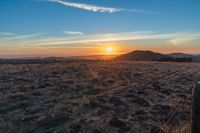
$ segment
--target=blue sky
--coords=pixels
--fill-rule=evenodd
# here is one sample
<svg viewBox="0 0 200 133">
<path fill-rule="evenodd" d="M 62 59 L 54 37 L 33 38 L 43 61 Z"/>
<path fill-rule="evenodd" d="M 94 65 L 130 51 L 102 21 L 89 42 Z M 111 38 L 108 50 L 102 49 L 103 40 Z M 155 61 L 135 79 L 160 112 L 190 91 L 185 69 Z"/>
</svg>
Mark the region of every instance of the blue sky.
<svg viewBox="0 0 200 133">
<path fill-rule="evenodd" d="M 155 45 L 155 49 L 164 46 L 167 49 L 163 52 L 181 52 L 198 53 L 198 49 L 200 51 L 200 0 L 0 0 L 0 16 L 1 20 L 0 27 L 0 54 L 4 55 L 15 54 L 28 54 L 19 51 L 30 49 L 29 48 L 35 49 L 35 53 L 42 54 L 42 52 L 52 54 L 56 53 L 55 48 L 65 48 L 66 52 L 70 47 L 78 46 L 80 50 L 84 51 L 85 47 L 93 47 L 102 42 L 120 42 L 122 48 L 122 44 L 126 47 L 136 47 L 140 49 L 140 44 L 143 49 L 148 49 L 151 45 Z M 34 50 L 30 52 L 34 55 Z M 37 52 L 39 48 L 41 52 Z"/>
</svg>

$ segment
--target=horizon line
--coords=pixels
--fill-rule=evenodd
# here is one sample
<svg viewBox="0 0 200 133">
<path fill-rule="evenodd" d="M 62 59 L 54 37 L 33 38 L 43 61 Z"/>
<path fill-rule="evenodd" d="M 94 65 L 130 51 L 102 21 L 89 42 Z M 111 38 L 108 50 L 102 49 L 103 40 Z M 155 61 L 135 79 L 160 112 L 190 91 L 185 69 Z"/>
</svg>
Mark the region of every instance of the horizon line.
<svg viewBox="0 0 200 133">
<path fill-rule="evenodd" d="M 155 53 L 159 53 L 164 55 L 173 54 L 186 54 L 194 56 L 198 56 L 200 55 L 200 51 L 199 53 L 195 53 L 179 52 L 180 51 L 174 52 L 163 52 L 152 50 L 147 50 L 149 49 L 143 50 L 138 49 L 136 50 L 132 50 L 128 52 L 126 52 L 119 54 L 85 54 L 79 55 L 73 54 L 69 55 L 65 54 L 29 54 L 31 55 L 27 54 L 21 54 L 5 55 L 0 55 L 0 59 L 13 59 L 28 58 L 61 58 L 76 57 L 85 57 L 100 56 L 118 56 L 126 54 L 131 52 L 138 51 L 150 51 Z"/>
</svg>

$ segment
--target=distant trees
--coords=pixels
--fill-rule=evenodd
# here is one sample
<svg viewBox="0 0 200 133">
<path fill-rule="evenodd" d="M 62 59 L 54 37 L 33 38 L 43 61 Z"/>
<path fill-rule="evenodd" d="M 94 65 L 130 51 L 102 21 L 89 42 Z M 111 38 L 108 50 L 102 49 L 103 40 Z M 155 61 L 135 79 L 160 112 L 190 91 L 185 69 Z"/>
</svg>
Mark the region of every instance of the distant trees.
<svg viewBox="0 0 200 133">
<path fill-rule="evenodd" d="M 194 60 L 190 57 L 178 58 L 169 57 L 167 58 L 162 58 L 158 61 L 166 61 L 179 62 L 191 62 Z"/>
</svg>

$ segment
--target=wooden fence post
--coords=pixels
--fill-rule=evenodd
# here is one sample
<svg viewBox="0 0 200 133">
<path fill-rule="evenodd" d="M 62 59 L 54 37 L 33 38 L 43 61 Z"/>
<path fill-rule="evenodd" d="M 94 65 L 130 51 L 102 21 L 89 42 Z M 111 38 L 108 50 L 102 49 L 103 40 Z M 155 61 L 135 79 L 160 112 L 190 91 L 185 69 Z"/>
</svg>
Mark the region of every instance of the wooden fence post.
<svg viewBox="0 0 200 133">
<path fill-rule="evenodd" d="M 200 81 L 194 85 L 193 95 L 192 102 L 192 133 L 200 133 Z"/>
</svg>

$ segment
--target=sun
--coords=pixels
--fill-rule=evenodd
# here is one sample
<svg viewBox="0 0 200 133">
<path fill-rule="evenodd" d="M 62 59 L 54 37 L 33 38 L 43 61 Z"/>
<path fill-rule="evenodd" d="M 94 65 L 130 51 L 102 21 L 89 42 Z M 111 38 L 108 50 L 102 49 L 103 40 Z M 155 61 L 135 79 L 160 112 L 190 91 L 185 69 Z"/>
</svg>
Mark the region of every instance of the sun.
<svg viewBox="0 0 200 133">
<path fill-rule="evenodd" d="M 112 53 L 113 52 L 113 48 L 111 47 L 106 47 L 106 49 L 105 49 L 107 53 Z"/>
</svg>

